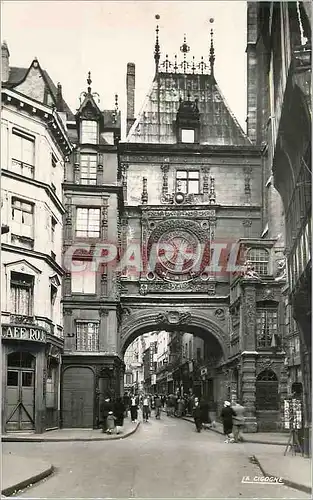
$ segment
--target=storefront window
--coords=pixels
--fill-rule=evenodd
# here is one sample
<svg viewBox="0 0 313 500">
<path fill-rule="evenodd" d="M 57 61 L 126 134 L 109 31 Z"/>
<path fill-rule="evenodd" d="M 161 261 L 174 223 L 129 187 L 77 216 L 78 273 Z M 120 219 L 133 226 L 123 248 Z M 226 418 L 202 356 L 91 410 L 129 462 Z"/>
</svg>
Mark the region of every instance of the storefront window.
<svg viewBox="0 0 313 500">
<path fill-rule="evenodd" d="M 51 366 L 51 363 L 48 367 L 46 385 L 46 408 L 51 408 L 51 409 L 55 408 L 56 404 L 56 390 L 57 370 L 58 366 Z"/>
</svg>

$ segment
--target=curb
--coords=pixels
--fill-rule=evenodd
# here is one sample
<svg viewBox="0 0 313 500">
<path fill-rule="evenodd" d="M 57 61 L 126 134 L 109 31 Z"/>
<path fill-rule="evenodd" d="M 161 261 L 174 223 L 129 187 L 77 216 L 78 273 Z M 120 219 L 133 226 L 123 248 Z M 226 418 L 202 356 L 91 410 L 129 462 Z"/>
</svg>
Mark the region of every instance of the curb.
<svg viewBox="0 0 313 500">
<path fill-rule="evenodd" d="M 245 439 L 243 436 L 243 442 L 248 443 L 259 444 L 285 446 L 288 444 L 286 443 L 275 441 L 263 441 L 252 439 Z M 217 429 L 212 427 L 207 429 L 208 430 L 212 431 L 221 435 L 223 435 L 223 433 Z M 192 423 L 194 422 L 187 417 L 182 417 L 182 420 L 188 421 L 188 422 Z"/>
<path fill-rule="evenodd" d="M 36 438 L 20 437 L 7 436 L 2 436 L 1 442 L 36 442 L 34 443 L 43 442 L 89 442 L 93 441 L 94 442 L 98 442 L 118 440 L 124 439 L 130 436 L 136 432 L 141 422 L 137 422 L 136 426 L 130 431 L 124 434 L 118 435 L 114 435 L 111 437 L 106 437 L 100 438 L 102 437 L 78 438 L 39 438 L 41 437 Z"/>
<path fill-rule="evenodd" d="M 312 488 L 308 486 L 289 480 L 290 479 L 281 478 L 285 486 L 298 490 L 305 493 L 311 494 L 312 492 Z M 264 476 L 268 477 L 272 476 L 275 476 L 275 474 L 270 474 L 266 472 L 258 459 L 254 454 L 252 458 L 255 464 L 257 464 L 261 471 L 263 475 Z"/>
<path fill-rule="evenodd" d="M 30 486 L 40 481 L 53 474 L 56 470 L 56 468 L 52 465 L 51 464 L 50 468 L 46 469 L 40 473 L 33 476 L 12 486 L 6 488 L 2 490 L 1 489 L 1 494 L 7 497 L 9 497 Z"/>
</svg>

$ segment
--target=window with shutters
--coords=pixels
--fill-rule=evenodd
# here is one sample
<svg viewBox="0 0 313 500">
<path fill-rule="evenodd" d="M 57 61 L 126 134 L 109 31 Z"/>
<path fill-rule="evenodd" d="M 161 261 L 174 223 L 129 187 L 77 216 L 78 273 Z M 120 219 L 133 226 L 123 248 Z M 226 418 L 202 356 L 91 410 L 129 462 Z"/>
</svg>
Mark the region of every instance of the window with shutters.
<svg viewBox="0 0 313 500">
<path fill-rule="evenodd" d="M 256 324 L 257 346 L 259 348 L 271 348 L 280 347 L 281 344 L 279 335 L 278 334 L 278 312 L 276 308 L 271 309 L 261 308 L 257 308 L 256 315 Z"/>
<path fill-rule="evenodd" d="M 24 316 L 33 316 L 33 307 L 34 285 L 34 277 L 30 275 L 25 274 L 12 271 L 10 279 L 10 311 L 12 314 Z"/>
<path fill-rule="evenodd" d="M 94 185 L 97 183 L 97 154 L 80 154 L 80 180 L 81 184 Z"/>
<path fill-rule="evenodd" d="M 35 152 L 35 138 L 17 129 L 13 128 L 12 133 L 12 142 L 11 146 L 12 156 L 11 166 L 10 170 L 26 177 L 33 178 L 34 176 Z"/>
<path fill-rule="evenodd" d="M 95 352 L 99 351 L 99 322 L 76 322 L 76 351 L 91 351 Z"/>
</svg>

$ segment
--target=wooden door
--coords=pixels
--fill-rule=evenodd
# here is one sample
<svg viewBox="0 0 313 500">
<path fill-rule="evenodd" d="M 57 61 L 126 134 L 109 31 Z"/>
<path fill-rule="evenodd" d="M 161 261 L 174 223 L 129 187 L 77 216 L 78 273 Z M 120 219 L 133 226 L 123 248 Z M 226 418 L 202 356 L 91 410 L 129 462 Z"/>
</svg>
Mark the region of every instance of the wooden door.
<svg viewBox="0 0 313 500">
<path fill-rule="evenodd" d="M 35 421 L 35 368 L 35 359 L 30 353 L 14 353 L 8 356 L 7 382 L 6 387 L 6 431 L 33 430 Z"/>
<path fill-rule="evenodd" d="M 94 375 L 91 369 L 83 367 L 72 367 L 65 369 L 63 375 L 62 404 L 62 416 L 63 428 L 93 428 L 94 416 Z"/>
</svg>

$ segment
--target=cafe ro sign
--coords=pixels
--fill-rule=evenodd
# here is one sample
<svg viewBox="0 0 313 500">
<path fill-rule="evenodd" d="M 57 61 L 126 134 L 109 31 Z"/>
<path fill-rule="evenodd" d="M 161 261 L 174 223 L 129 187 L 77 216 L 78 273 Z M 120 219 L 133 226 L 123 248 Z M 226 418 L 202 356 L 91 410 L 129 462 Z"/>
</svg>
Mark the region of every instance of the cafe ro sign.
<svg viewBox="0 0 313 500">
<path fill-rule="evenodd" d="M 25 326 L 21 327 L 18 326 L 2 325 L 2 338 L 6 339 L 31 341 L 35 341 L 45 343 L 46 341 L 46 332 L 42 329 Z"/>
</svg>

